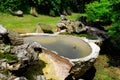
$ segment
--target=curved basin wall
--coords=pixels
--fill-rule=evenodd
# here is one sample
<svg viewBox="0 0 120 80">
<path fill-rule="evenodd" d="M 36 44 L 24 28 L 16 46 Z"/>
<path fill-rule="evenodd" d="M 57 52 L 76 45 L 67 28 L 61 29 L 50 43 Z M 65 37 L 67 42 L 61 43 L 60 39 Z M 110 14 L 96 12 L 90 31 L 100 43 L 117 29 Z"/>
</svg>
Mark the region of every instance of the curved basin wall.
<svg viewBox="0 0 120 80">
<path fill-rule="evenodd" d="M 90 55 L 92 49 L 91 48 L 88 43 L 87 43 L 81 39 L 77 37 L 69 36 L 62 36 L 58 35 L 60 36 L 56 35 L 58 36 L 43 35 L 34 35 L 30 36 L 24 37 L 25 43 L 28 42 L 32 41 L 36 41 L 40 43 L 41 45 L 49 50 L 51 50 L 57 52 L 58 54 L 59 55 L 70 59 L 83 58 L 89 55 Z"/>
</svg>

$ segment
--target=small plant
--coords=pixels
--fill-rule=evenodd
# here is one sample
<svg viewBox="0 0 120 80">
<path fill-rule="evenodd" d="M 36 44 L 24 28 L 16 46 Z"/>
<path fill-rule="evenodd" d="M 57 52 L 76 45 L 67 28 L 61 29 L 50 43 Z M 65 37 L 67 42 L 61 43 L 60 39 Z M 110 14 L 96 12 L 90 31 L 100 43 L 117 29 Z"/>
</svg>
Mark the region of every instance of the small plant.
<svg viewBox="0 0 120 80">
<path fill-rule="evenodd" d="M 9 60 L 8 61 L 8 62 L 17 61 L 18 60 L 17 56 L 13 55 L 7 53 L 7 54 L 4 55 L 5 59 Z"/>
<path fill-rule="evenodd" d="M 50 10 L 50 11 L 49 15 L 55 17 L 55 11 L 54 10 Z"/>
<path fill-rule="evenodd" d="M 9 53 L 0 53 L 0 59 L 5 59 L 9 62 L 11 62 L 18 61 L 18 60 L 17 56 L 13 55 Z"/>
</svg>

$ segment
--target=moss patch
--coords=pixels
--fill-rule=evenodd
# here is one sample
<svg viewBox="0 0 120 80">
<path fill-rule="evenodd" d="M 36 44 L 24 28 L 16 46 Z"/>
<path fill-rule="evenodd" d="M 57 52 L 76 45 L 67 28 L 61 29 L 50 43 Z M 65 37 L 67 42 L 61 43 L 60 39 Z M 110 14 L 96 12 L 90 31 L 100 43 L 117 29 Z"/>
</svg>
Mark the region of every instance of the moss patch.
<svg viewBox="0 0 120 80">
<path fill-rule="evenodd" d="M 13 55 L 9 53 L 0 53 L 0 59 L 7 59 L 8 63 L 10 62 L 14 62 L 19 60 L 18 59 L 17 56 Z"/>
</svg>

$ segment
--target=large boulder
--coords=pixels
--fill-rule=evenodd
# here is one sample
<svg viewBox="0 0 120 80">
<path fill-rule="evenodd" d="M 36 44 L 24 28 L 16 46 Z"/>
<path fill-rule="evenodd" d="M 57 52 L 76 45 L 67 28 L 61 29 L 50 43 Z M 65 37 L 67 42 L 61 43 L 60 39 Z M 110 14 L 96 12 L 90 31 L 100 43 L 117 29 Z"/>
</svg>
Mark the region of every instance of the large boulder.
<svg viewBox="0 0 120 80">
<path fill-rule="evenodd" d="M 51 26 L 43 23 L 38 23 L 36 30 L 36 33 L 53 33 L 52 28 Z"/>
<path fill-rule="evenodd" d="M 79 33 L 80 33 L 86 30 L 85 27 L 85 25 L 80 21 L 74 21 L 66 19 L 66 17 L 62 15 L 61 16 L 59 23 L 57 25 L 58 30 L 56 31 L 59 31 L 65 29 L 67 29 L 65 30 L 69 33 L 74 33 L 72 32 Z"/>
<path fill-rule="evenodd" d="M 23 11 L 19 10 L 15 10 L 17 11 L 10 9 L 9 10 L 12 15 L 22 17 L 23 15 Z"/>
<path fill-rule="evenodd" d="M 105 40 L 109 38 L 110 37 L 107 32 L 94 27 L 88 26 L 86 26 L 86 32 L 92 36 L 93 36 L 99 39 L 100 40 L 104 41 Z"/>
<path fill-rule="evenodd" d="M 23 44 L 23 39 L 19 34 L 15 32 L 9 31 L 1 25 L 0 26 L 0 79 L 5 80 L 28 80 L 24 77 L 19 77 L 13 75 L 15 74 L 17 73 L 21 74 L 17 71 L 24 68 L 25 68 L 30 65 L 36 64 L 38 61 L 38 57 L 39 57 L 38 55 L 42 52 L 41 45 L 39 43 L 35 42 L 31 42 L 29 43 Z M 39 75 L 38 80 L 40 77 Z M 15 70 L 15 73 L 14 72 Z M 8 74 L 5 74 L 6 73 Z"/>
<path fill-rule="evenodd" d="M 9 44 L 15 45 L 19 45 L 23 44 L 23 39 L 18 33 L 10 31 L 7 30 L 4 26 L 0 25 L 0 43 Z"/>
<path fill-rule="evenodd" d="M 42 52 L 41 47 L 41 45 L 40 44 L 36 42 L 31 42 L 33 43 L 29 43 L 18 46 L 15 46 L 11 51 L 11 53 L 13 53 L 17 56 L 19 61 L 24 62 L 25 62 L 25 61 L 29 63 L 30 61 L 30 63 L 38 60 L 38 56 L 40 52 L 41 53 Z"/>
<path fill-rule="evenodd" d="M 38 12 L 37 12 L 35 7 L 31 7 L 30 12 L 30 14 L 36 17 L 38 17 Z"/>
<path fill-rule="evenodd" d="M 25 44 L 18 46 L 13 46 L 2 44 L 0 44 L 0 55 L 3 55 L 0 57 L 4 59 L 1 59 L 1 65 L 0 66 L 4 67 L 0 69 L 16 70 L 20 69 L 18 68 L 24 67 L 31 63 L 33 64 L 34 62 L 38 60 L 38 55 L 42 52 L 41 47 L 41 45 L 35 42 L 31 43 Z M 6 66 L 3 66 L 3 61 L 4 63 Z M 13 65 L 10 64 L 11 62 L 12 64 Z"/>
<path fill-rule="evenodd" d="M 9 39 L 11 44 L 14 45 L 19 45 L 23 44 L 23 39 L 19 34 L 15 32 L 9 31 L 8 35 L 7 35 Z"/>
<path fill-rule="evenodd" d="M 80 21 L 75 21 L 74 25 L 75 31 L 73 32 L 79 33 L 86 30 L 85 27 L 85 25 Z"/>
<path fill-rule="evenodd" d="M 14 80 L 28 80 L 24 77 L 17 77 L 13 78 L 12 76 L 10 79 L 11 74 L 15 74 L 17 73 L 18 75 L 20 69 L 23 69 L 29 66 L 30 65 L 36 64 L 38 61 L 39 54 L 42 53 L 41 45 L 39 43 L 35 42 L 30 42 L 32 43 L 27 43 L 22 45 L 16 46 L 8 45 L 4 44 L 0 44 L 0 72 L 1 76 L 0 74 L 0 79 L 4 80 L 5 77 L 5 79 Z M 7 70 L 7 73 L 11 73 L 9 74 L 4 74 Z M 23 76 L 22 73 L 21 76 Z M 38 79 L 40 77 L 39 75 Z"/>
</svg>

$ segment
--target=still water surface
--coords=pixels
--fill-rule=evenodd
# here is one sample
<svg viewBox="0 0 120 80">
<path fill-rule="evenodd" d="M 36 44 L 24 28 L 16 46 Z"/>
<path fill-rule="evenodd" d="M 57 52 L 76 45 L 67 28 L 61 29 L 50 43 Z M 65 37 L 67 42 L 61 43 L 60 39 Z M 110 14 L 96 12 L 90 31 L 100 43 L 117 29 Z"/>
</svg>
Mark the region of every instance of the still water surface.
<svg viewBox="0 0 120 80">
<path fill-rule="evenodd" d="M 66 57 L 71 59 L 80 58 L 87 56 L 91 53 L 91 49 L 89 45 L 85 42 L 79 38 L 78 37 L 64 36 L 49 36 L 43 35 L 45 36 L 39 35 L 41 36 L 32 36 L 26 37 L 24 38 L 25 42 L 34 41 L 36 41 L 40 43 L 41 45 L 49 50 L 50 50 L 54 51 L 58 53 L 58 55 Z"/>
</svg>

